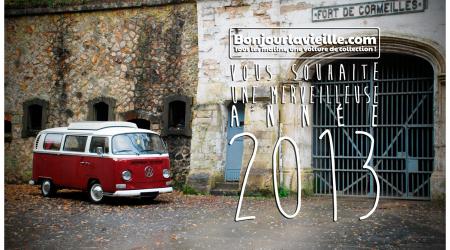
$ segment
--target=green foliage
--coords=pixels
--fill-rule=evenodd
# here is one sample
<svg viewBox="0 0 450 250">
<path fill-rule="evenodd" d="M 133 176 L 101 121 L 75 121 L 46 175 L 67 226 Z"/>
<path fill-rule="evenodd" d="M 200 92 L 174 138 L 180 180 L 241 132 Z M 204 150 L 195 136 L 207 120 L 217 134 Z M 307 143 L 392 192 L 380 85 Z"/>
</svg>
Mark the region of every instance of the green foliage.
<svg viewBox="0 0 450 250">
<path fill-rule="evenodd" d="M 186 184 L 183 188 L 183 190 L 182 190 L 184 194 L 191 195 L 196 195 L 201 194 L 198 191 L 191 187 L 187 185 Z"/>
<path fill-rule="evenodd" d="M 183 191 L 185 186 L 184 182 L 186 181 L 178 181 L 177 178 L 172 178 L 172 187 L 176 190 Z"/>
<path fill-rule="evenodd" d="M 27 183 L 30 179 L 31 181 L 32 175 L 32 170 L 31 168 L 29 169 L 24 170 L 22 176 L 22 180 L 20 180 L 24 183 Z"/>
<path fill-rule="evenodd" d="M 288 197 L 290 193 L 290 190 L 287 188 L 283 186 L 279 186 L 278 189 L 279 197 L 283 198 L 284 197 Z"/>
</svg>

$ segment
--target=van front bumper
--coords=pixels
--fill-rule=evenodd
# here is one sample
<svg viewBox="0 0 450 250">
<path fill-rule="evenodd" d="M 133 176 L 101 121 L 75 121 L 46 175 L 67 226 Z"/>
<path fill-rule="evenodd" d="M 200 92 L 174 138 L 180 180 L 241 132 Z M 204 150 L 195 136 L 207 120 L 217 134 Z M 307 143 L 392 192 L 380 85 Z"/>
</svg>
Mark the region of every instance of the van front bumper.
<svg viewBox="0 0 450 250">
<path fill-rule="evenodd" d="M 168 193 L 173 192 L 173 188 L 171 187 L 167 187 L 163 188 L 157 188 L 147 189 L 127 190 L 119 190 L 113 193 L 109 194 L 104 194 L 108 196 L 121 197 L 125 197 L 142 196 L 142 193 Z"/>
</svg>

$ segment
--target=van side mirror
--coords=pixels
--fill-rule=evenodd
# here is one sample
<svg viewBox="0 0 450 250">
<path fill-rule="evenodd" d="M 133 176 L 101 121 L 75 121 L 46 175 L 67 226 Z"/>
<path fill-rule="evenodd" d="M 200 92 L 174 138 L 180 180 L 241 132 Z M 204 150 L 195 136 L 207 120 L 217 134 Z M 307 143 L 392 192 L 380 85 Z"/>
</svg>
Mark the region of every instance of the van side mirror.
<svg viewBox="0 0 450 250">
<path fill-rule="evenodd" d="M 101 147 L 97 147 L 96 149 L 96 153 L 101 156 L 102 156 L 104 152 L 103 153 L 103 148 Z"/>
</svg>

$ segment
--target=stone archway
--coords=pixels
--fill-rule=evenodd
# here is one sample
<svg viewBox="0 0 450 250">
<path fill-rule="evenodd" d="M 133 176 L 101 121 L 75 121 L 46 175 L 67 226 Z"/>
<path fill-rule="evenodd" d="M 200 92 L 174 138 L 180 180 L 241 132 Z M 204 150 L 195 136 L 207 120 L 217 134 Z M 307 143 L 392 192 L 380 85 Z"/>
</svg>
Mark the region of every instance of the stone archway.
<svg viewBox="0 0 450 250">
<path fill-rule="evenodd" d="M 433 69 L 434 78 L 433 83 L 434 99 L 433 103 L 434 137 L 434 141 L 433 145 L 435 154 L 435 160 L 433 164 L 433 172 L 431 178 L 431 192 L 432 198 L 441 197 L 445 190 L 445 127 L 445 59 L 442 53 L 442 49 L 437 47 L 426 41 L 399 36 L 381 36 L 381 53 L 392 54 L 403 54 L 418 57 L 424 59 L 429 62 Z M 310 60 L 301 58 L 295 62 L 295 68 L 298 72 L 306 64 L 312 65 L 317 63 L 326 64 L 336 60 L 331 59 L 314 59 Z M 344 56 L 349 56 L 349 53 L 336 53 L 332 54 L 328 52 L 326 53 L 321 52 L 317 53 L 311 52 L 300 55 L 303 57 L 313 56 L 317 57 Z M 293 83 L 289 79 L 286 83 Z M 283 122 L 281 118 L 279 122 Z"/>
<path fill-rule="evenodd" d="M 122 120 L 135 123 L 139 128 L 148 129 L 153 129 L 157 130 L 158 133 L 159 131 L 159 119 L 151 115 L 151 112 L 149 111 L 138 109 L 134 109 L 136 110 L 131 110 L 120 114 Z"/>
<path fill-rule="evenodd" d="M 439 49 L 429 43 L 399 36 L 381 36 L 380 39 L 381 49 L 381 53 L 392 53 L 412 55 L 420 57 L 428 61 L 433 66 L 436 77 L 442 79 L 445 75 L 445 59 Z M 343 56 L 348 56 L 355 55 L 355 53 L 341 52 L 305 52 L 307 53 L 300 54 L 303 58 L 296 60 L 295 64 L 296 66 L 296 70 L 306 64 L 325 63 L 335 60 L 331 57 Z M 329 59 L 307 59 L 307 57 L 330 57 Z"/>
</svg>

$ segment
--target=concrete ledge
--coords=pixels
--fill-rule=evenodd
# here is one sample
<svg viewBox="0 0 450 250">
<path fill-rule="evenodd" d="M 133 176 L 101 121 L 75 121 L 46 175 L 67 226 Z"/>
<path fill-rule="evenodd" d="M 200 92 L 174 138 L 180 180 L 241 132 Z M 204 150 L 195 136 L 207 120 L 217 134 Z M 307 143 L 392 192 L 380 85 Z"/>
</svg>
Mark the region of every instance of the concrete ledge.
<svg viewBox="0 0 450 250">
<path fill-rule="evenodd" d="M 9 8 L 5 8 L 5 17 L 23 16 L 30 15 L 38 15 L 55 14 L 68 13 L 81 12 L 98 11 L 119 9 L 130 8 L 151 7 L 164 5 L 186 3 L 195 3 L 195 0 L 130 0 L 122 1 L 104 2 L 95 0 L 90 3 L 73 5 L 69 5 L 53 7 L 43 7 Z"/>
</svg>

